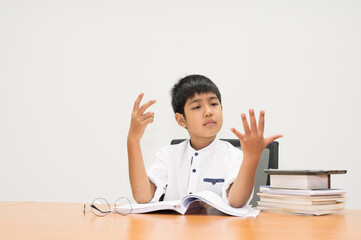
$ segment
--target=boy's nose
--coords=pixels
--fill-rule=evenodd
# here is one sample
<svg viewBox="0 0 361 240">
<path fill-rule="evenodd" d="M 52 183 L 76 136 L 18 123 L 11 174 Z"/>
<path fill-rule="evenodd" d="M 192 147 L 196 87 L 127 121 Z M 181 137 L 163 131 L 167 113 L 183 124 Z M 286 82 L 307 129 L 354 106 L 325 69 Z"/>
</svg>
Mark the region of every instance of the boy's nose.
<svg viewBox="0 0 361 240">
<path fill-rule="evenodd" d="M 212 116 L 213 113 L 210 107 L 206 107 L 204 111 L 204 117 Z"/>
</svg>

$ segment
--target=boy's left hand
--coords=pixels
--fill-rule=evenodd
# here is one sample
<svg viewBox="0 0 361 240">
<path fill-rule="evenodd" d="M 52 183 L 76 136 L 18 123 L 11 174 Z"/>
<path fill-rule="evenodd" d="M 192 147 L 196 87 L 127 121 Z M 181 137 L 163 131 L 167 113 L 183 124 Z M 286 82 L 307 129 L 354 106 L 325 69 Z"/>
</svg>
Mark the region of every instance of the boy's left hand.
<svg viewBox="0 0 361 240">
<path fill-rule="evenodd" d="M 267 147 L 270 143 L 284 135 L 279 134 L 271 136 L 265 139 L 263 135 L 264 133 L 264 119 L 265 113 L 262 109 L 260 112 L 258 127 L 257 124 L 253 108 L 249 110 L 250 118 L 250 126 L 248 123 L 245 113 L 242 113 L 241 115 L 244 131 L 244 135 L 232 127 L 231 130 L 239 139 L 241 143 L 241 147 L 245 157 L 254 158 L 258 161 L 263 149 Z"/>
</svg>

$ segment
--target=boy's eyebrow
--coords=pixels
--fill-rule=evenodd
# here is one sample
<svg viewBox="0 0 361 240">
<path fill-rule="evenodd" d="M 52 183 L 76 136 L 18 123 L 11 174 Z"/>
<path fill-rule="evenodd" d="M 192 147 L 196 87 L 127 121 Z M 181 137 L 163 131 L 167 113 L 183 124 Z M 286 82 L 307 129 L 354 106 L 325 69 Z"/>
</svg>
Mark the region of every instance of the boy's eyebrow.
<svg viewBox="0 0 361 240">
<path fill-rule="evenodd" d="M 198 98 L 196 99 L 195 99 L 189 102 L 188 105 L 189 105 L 193 103 L 202 101 L 202 99 Z M 218 97 L 216 96 L 212 96 L 207 99 L 210 100 L 218 99 Z"/>
<path fill-rule="evenodd" d="M 217 99 L 219 98 L 216 96 L 211 96 L 213 97 L 209 97 L 208 100 L 212 100 Z"/>
</svg>

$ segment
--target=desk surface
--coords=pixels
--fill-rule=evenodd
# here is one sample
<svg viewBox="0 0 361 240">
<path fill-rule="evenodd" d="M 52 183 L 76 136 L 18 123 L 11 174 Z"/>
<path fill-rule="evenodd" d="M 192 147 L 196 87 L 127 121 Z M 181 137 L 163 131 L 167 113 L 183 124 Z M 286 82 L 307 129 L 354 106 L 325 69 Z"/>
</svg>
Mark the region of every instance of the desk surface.
<svg viewBox="0 0 361 240">
<path fill-rule="evenodd" d="M 236 217 L 226 216 L 219 213 L 212 213 L 212 215 L 180 215 L 175 213 L 139 214 L 134 214 L 123 216 L 116 214 L 112 214 L 105 217 L 97 217 L 90 213 L 82 214 L 83 205 L 79 203 L 51 203 L 29 202 L 0 202 L 0 239 L 35 239 L 39 240 L 44 239 L 151 239 L 249 239 L 339 239 L 361 239 L 361 210 L 347 210 L 341 214 L 320 216 L 299 216 L 262 212 L 255 218 L 244 219 Z"/>
</svg>

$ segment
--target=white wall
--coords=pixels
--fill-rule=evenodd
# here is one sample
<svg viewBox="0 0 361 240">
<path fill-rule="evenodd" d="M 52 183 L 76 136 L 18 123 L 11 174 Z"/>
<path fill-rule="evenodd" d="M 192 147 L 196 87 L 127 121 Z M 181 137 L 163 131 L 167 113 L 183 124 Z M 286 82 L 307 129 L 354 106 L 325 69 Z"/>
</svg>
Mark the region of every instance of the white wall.
<svg viewBox="0 0 361 240">
<path fill-rule="evenodd" d="M 219 137 L 233 137 L 229 127 L 241 128 L 240 114 L 251 108 L 266 110 L 266 135 L 283 132 L 284 138 L 280 140 L 280 168 L 335 169 L 348 169 L 348 174 L 334 177 L 334 186 L 348 189 L 348 208 L 360 208 L 361 196 L 359 192 L 360 173 L 361 119 L 360 103 L 361 79 L 361 1 L 322 1 L 318 0 L 306 1 L 176 1 L 87 1 L 83 0 L 61 1 L 0 1 L 0 201 L 15 200 L 88 202 L 99 195 L 114 200 L 119 196 L 131 197 L 127 166 L 126 139 L 133 103 L 139 92 L 145 91 L 145 100 L 158 99 L 152 110 L 156 112 L 156 121 L 147 129 L 142 144 L 147 166 L 152 161 L 157 149 L 168 144 L 172 138 L 187 137 L 186 132 L 175 124 L 170 103 L 169 90 L 176 81 L 187 74 L 198 73 L 208 76 L 220 87 L 223 98 L 225 122 Z"/>
</svg>

